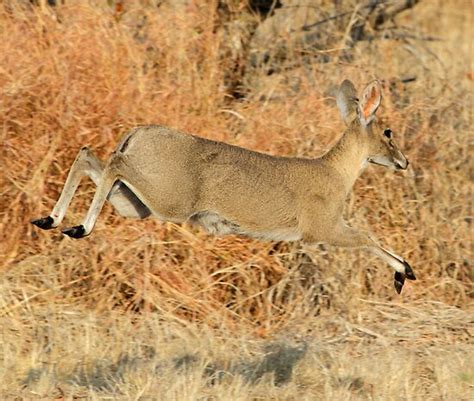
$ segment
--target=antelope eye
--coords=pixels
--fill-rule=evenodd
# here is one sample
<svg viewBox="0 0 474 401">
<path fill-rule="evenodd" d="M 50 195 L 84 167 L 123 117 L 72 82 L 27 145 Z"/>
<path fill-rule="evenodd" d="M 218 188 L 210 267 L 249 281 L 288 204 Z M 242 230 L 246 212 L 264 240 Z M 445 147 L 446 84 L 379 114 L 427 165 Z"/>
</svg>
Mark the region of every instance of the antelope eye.
<svg viewBox="0 0 474 401">
<path fill-rule="evenodd" d="M 391 139 L 392 133 L 393 132 L 389 129 L 385 129 L 384 132 L 384 136 L 389 139 Z"/>
</svg>

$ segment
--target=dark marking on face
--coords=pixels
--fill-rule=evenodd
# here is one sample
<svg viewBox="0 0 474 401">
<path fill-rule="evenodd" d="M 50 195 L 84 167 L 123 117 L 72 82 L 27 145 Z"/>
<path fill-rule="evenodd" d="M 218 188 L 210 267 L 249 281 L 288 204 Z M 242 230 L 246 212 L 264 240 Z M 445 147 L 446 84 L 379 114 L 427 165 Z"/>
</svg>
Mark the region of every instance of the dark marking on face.
<svg viewBox="0 0 474 401">
<path fill-rule="evenodd" d="M 124 153 L 127 148 L 129 144 L 130 138 L 131 140 L 132 135 L 129 135 L 125 140 L 119 150 L 119 152 Z"/>
</svg>

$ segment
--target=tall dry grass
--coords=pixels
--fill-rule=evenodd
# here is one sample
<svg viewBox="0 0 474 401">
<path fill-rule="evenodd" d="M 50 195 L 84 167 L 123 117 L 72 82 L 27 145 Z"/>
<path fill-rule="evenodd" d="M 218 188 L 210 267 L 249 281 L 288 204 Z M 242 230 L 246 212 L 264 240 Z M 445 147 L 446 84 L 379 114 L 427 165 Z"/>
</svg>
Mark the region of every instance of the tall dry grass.
<svg viewBox="0 0 474 401">
<path fill-rule="evenodd" d="M 29 370 L 44 362 L 62 360 L 64 371 L 71 372 L 84 354 L 89 361 L 105 343 L 109 358 L 118 359 L 120 352 L 135 352 L 126 342 L 134 323 L 149 319 L 157 326 L 133 341 L 155 344 L 150 334 L 167 333 L 182 345 L 162 351 L 171 353 L 188 343 L 200 348 L 219 346 L 221 360 L 241 348 L 229 344 L 240 336 L 249 341 L 256 338 L 325 338 L 322 333 L 332 333 L 346 353 L 340 354 L 327 338 L 317 344 L 342 365 L 350 366 L 349 354 L 359 355 L 363 373 L 370 368 L 370 351 L 361 351 L 362 336 L 375 338 L 374 352 L 383 353 L 383 346 L 398 343 L 396 332 L 413 328 L 415 337 L 428 340 L 422 347 L 435 346 L 439 360 L 423 348 L 429 376 L 425 381 L 404 382 L 406 399 L 455 399 L 454 394 L 466 395 L 474 369 L 455 353 L 472 353 L 472 331 L 466 323 L 472 314 L 472 205 L 471 200 L 472 58 L 469 2 L 427 1 L 397 19 L 417 33 L 439 36 L 440 42 L 380 40 L 358 45 L 349 64 L 333 58 L 329 63 L 306 66 L 300 74 L 296 93 L 284 77 L 262 78 L 266 85 L 248 89 L 248 98 L 234 100 L 230 95 L 228 75 L 233 66 L 215 2 L 191 2 L 185 6 L 163 4 L 160 8 L 128 2 L 122 15 L 101 2 L 69 2 L 53 10 L 24 6 L 19 2 L 7 2 L 0 7 L 0 136 L 0 189 L 1 317 L 4 333 L 2 376 L 9 389 L 24 383 Z M 347 216 L 351 224 L 369 229 L 411 263 L 419 280 L 406 285 L 401 298 L 394 293 L 391 270 L 365 251 L 347 251 L 323 246 L 315 253 L 302 252 L 298 244 L 265 243 L 231 236 L 218 239 L 193 228 L 149 220 L 133 221 L 116 216 L 107 204 L 91 237 L 76 242 L 55 232 L 36 232 L 28 220 L 48 213 L 56 200 L 77 150 L 88 143 L 105 159 L 123 134 L 138 124 L 159 123 L 207 137 L 278 155 L 318 156 L 334 142 L 344 129 L 330 93 L 347 76 L 361 87 L 376 76 L 387 84 L 380 117 L 391 127 L 412 165 L 405 174 L 370 167 L 357 183 L 348 201 Z M 315 394 L 330 400 L 350 394 L 364 399 L 398 399 L 395 375 L 380 384 L 364 385 L 359 395 L 348 383 L 340 385 L 328 367 L 325 381 L 305 388 L 305 373 L 285 391 L 272 387 L 272 396 L 288 399 L 293 393 L 309 399 Z M 191 381 L 197 392 L 186 394 L 184 384 L 166 399 L 195 399 L 199 396 L 222 394 L 221 399 L 236 399 L 240 390 L 260 398 L 268 389 L 264 383 L 261 394 L 241 381 L 206 392 L 197 378 L 207 363 L 201 361 Z M 95 188 L 85 180 L 67 214 L 65 224 L 77 223 L 86 211 Z M 406 368 L 418 373 L 419 363 L 402 341 L 401 351 L 410 354 L 406 363 L 390 354 L 379 357 L 390 373 Z M 40 394 L 51 394 L 61 374 L 50 371 L 42 380 L 33 380 Z M 453 355 L 453 369 L 442 374 L 432 367 L 450 356 L 449 342 L 463 344 Z M 377 323 L 389 333 L 385 342 L 370 334 Z M 309 351 L 307 376 L 322 359 Z M 383 313 L 374 312 L 374 301 L 396 306 Z M 207 344 L 190 340 L 203 333 L 210 338 Z M 398 78 L 416 75 L 414 83 L 402 84 Z M 92 335 L 101 340 L 84 349 Z M 437 320 L 436 315 L 447 311 L 447 320 Z M 362 381 L 376 383 L 373 372 Z M 410 310 L 410 318 L 403 321 L 403 310 Z M 427 318 L 417 321 L 417 309 Z M 106 334 L 111 325 L 119 334 Z M 64 340 L 72 351 L 59 345 Z M 456 323 L 447 324 L 451 315 Z"/>
</svg>

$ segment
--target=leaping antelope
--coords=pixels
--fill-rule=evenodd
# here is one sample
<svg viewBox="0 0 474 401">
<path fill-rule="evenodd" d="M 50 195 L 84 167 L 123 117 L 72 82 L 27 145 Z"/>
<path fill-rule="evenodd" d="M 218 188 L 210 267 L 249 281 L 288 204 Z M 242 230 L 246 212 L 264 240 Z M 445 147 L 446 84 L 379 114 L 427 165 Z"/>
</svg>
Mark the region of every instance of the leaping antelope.
<svg viewBox="0 0 474 401">
<path fill-rule="evenodd" d="M 394 283 L 396 291 L 400 293 L 406 279 L 416 280 L 413 270 L 403 258 L 380 246 L 371 236 L 347 225 L 342 216 L 344 202 L 354 183 L 368 162 L 405 171 L 409 163 L 393 141 L 391 129 L 380 129 L 375 120 L 375 114 L 381 102 L 381 87 L 378 81 L 370 82 L 358 101 L 354 85 L 346 79 L 337 92 L 337 104 L 347 127 L 337 144 L 321 157 L 314 159 L 274 156 L 186 134 L 167 127 L 153 125 L 136 128 L 126 134 L 108 160 L 104 164 L 86 146 L 80 150 L 72 166 L 60 197 L 49 216 L 31 222 L 42 229 L 55 228 L 61 223 L 82 177 L 88 175 L 97 186 L 92 203 L 82 224 L 64 229 L 63 233 L 73 238 L 81 238 L 91 234 L 105 200 L 109 200 L 121 216 L 141 219 L 152 215 L 160 220 L 177 223 L 190 222 L 204 227 L 209 233 L 218 235 L 235 234 L 272 241 L 302 241 L 308 244 L 323 242 L 342 247 L 367 247 L 385 261 L 395 270 Z"/>
</svg>

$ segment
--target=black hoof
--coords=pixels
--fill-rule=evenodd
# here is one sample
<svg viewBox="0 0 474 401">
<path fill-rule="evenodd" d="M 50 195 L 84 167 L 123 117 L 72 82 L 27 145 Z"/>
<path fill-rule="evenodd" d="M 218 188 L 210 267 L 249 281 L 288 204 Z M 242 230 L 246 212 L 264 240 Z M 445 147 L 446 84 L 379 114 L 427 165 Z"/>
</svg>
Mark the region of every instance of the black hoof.
<svg viewBox="0 0 474 401">
<path fill-rule="evenodd" d="M 404 260 L 405 272 L 406 278 L 410 280 L 416 280 L 416 278 L 412 269 L 410 265 L 405 261 Z"/>
<path fill-rule="evenodd" d="M 53 225 L 54 221 L 52 217 L 48 216 L 44 218 L 42 218 L 36 219 L 31 221 L 32 224 L 44 230 L 48 230 L 54 228 Z"/>
<path fill-rule="evenodd" d="M 394 276 L 394 285 L 397 292 L 399 294 L 401 293 L 405 280 L 405 274 L 398 272 L 396 272 Z"/>
<path fill-rule="evenodd" d="M 76 226 L 64 229 L 63 231 L 62 229 L 62 233 L 69 236 L 73 238 L 79 239 L 80 238 L 85 237 L 85 230 L 83 225 L 78 225 L 80 226 Z"/>
</svg>

